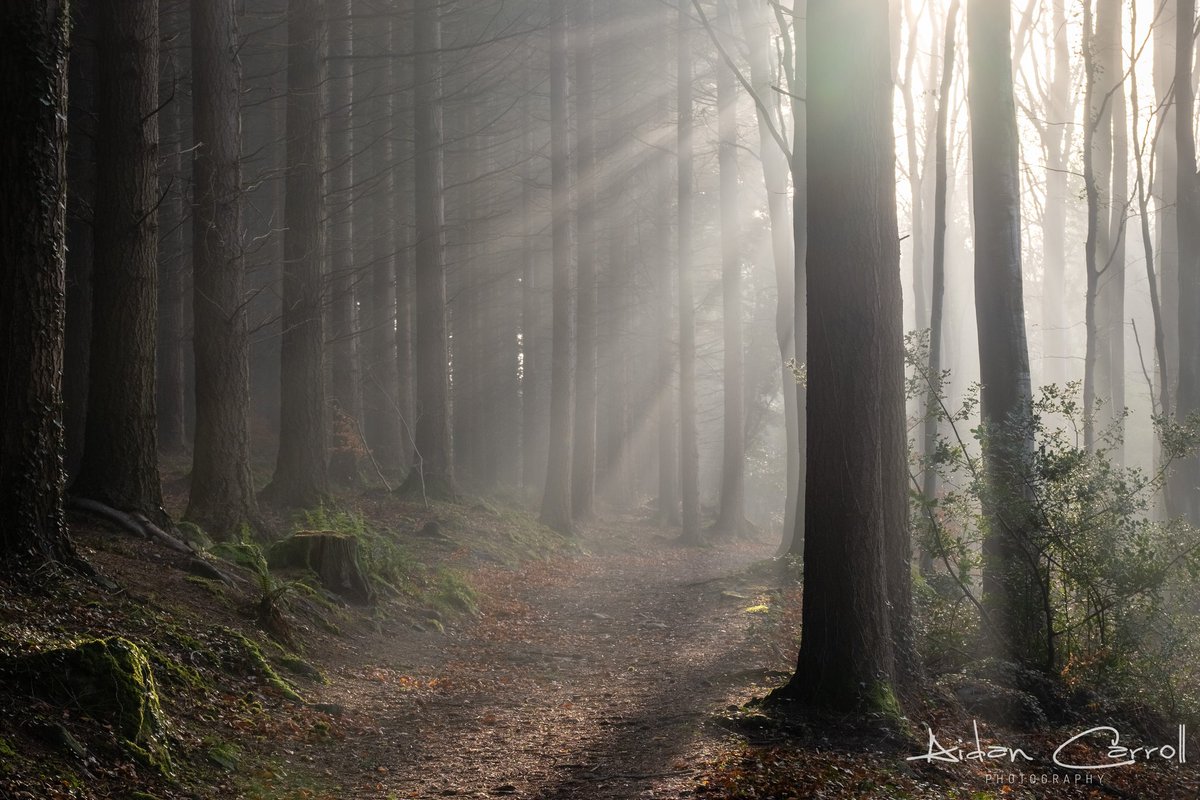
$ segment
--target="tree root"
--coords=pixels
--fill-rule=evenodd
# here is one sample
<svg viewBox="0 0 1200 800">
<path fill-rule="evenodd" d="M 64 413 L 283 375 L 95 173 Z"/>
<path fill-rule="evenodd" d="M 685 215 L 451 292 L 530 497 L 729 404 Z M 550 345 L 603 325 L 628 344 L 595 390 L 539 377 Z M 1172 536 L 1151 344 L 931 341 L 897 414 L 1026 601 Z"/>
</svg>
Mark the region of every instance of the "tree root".
<svg viewBox="0 0 1200 800">
<path fill-rule="evenodd" d="M 196 553 L 190 546 L 153 523 L 144 515 L 139 512 L 126 513 L 94 500 L 69 496 L 66 505 L 68 509 L 90 514 L 110 522 L 131 533 L 145 539 L 155 541 L 176 552 L 191 555 Z"/>
</svg>

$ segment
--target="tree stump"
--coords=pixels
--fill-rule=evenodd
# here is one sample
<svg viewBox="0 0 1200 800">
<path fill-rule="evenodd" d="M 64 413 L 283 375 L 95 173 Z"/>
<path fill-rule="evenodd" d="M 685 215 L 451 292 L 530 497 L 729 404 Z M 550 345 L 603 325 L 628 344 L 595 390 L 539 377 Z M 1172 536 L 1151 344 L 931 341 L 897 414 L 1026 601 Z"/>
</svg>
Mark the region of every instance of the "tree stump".
<svg viewBox="0 0 1200 800">
<path fill-rule="evenodd" d="M 278 542 L 271 549 L 268 557 L 271 568 L 307 568 L 316 574 L 324 588 L 353 603 L 360 605 L 374 604 L 375 592 L 361 563 L 358 540 L 354 536 L 331 531 L 301 531 Z"/>
</svg>

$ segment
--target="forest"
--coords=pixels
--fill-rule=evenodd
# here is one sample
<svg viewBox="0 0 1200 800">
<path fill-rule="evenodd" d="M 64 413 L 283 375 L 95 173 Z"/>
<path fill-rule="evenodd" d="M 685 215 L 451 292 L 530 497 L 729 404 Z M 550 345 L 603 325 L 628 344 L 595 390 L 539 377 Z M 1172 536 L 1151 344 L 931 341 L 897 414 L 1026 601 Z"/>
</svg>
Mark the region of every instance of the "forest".
<svg viewBox="0 0 1200 800">
<path fill-rule="evenodd" d="M 1188 759 L 1200 722 L 1200 65 L 1196 0 L 120 0 L 0 1 L 0 791 L 2 800 L 323 800 L 443 797 L 801 799 L 1179 798 L 1200 796 L 1200 772 Z"/>
</svg>

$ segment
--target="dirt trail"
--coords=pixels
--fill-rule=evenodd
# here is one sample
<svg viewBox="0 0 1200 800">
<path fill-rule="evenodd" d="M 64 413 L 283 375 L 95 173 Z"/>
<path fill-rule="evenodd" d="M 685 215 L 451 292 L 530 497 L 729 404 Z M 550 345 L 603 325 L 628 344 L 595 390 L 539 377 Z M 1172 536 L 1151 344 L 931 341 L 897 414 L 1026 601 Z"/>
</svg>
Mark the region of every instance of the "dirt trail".
<svg viewBox="0 0 1200 800">
<path fill-rule="evenodd" d="M 710 718 L 753 678 L 757 660 L 746 649 L 747 599 L 729 595 L 730 583 L 722 578 L 771 553 L 769 543 L 688 550 L 672 546 L 660 534 L 621 520 L 596 524 L 583 533 L 582 544 L 592 555 L 529 565 L 520 571 L 484 570 L 476 575 L 485 595 L 479 620 L 447 635 L 406 631 L 355 655 L 336 671 L 324 699 L 345 706 L 354 731 L 340 745 L 327 745 L 303 757 L 348 797 L 411 798 L 437 796 L 555 798 L 639 798 L 690 795 L 696 768 L 727 736 Z"/>
</svg>

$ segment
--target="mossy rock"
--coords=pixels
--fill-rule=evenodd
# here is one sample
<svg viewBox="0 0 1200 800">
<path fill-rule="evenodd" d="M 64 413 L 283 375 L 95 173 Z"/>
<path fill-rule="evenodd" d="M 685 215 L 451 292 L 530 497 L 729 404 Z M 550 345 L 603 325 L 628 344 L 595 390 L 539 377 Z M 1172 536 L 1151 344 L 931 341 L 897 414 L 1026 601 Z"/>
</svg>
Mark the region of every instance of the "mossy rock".
<svg viewBox="0 0 1200 800">
<path fill-rule="evenodd" d="M 166 718 L 162 709 L 149 658 L 136 644 L 120 636 L 86 641 L 22 657 L 14 665 L 15 677 L 27 683 L 32 694 L 46 701 L 72 708 L 103 723 L 109 724 L 125 740 L 139 759 L 163 771 L 170 769 L 169 756 L 165 742 Z"/>
<path fill-rule="evenodd" d="M 370 605 L 375 602 L 375 591 L 362 565 L 358 539 L 352 535 L 329 531 L 301 531 L 274 544 L 268 555 L 268 563 L 273 568 L 306 568 L 316 574 L 326 589 L 355 604 Z"/>
</svg>

